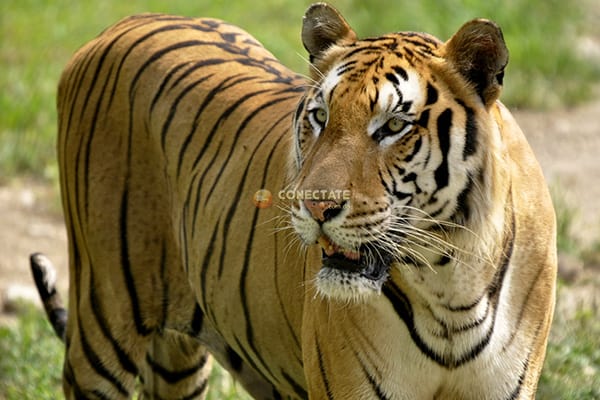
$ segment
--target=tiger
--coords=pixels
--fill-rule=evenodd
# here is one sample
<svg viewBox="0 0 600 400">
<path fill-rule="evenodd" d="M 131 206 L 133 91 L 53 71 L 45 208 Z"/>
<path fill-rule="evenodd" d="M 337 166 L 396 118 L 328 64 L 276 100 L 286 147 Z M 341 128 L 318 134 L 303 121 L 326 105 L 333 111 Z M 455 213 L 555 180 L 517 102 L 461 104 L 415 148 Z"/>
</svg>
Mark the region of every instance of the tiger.
<svg viewBox="0 0 600 400">
<path fill-rule="evenodd" d="M 301 40 L 308 54 L 309 74 L 304 77 L 285 67 L 254 38 L 236 26 L 215 19 L 146 14 L 125 18 L 77 51 L 62 73 L 57 94 L 60 186 L 69 246 L 69 313 L 55 288 L 51 261 L 37 252 L 30 257 L 35 280 L 56 332 L 64 341 L 63 389 L 66 398 L 119 399 L 131 398 L 176 399 L 206 398 L 210 368 L 215 359 L 256 399 L 534 399 L 544 360 L 555 300 L 556 262 L 556 221 L 545 178 L 518 124 L 499 99 L 509 54 L 500 28 L 492 20 L 476 19 L 465 23 L 445 42 L 425 33 L 401 32 L 360 39 L 342 15 L 329 4 L 317 3 L 308 7 L 302 21 Z"/>
</svg>

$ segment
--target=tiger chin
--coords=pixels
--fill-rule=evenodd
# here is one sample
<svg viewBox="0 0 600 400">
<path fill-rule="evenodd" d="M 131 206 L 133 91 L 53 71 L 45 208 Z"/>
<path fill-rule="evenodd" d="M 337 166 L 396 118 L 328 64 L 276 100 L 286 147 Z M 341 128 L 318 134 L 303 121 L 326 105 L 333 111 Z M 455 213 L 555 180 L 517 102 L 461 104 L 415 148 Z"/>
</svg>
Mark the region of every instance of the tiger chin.
<svg viewBox="0 0 600 400">
<path fill-rule="evenodd" d="M 110 27 L 75 53 L 63 72 L 58 89 L 58 159 L 62 199 L 69 244 L 69 313 L 55 288 L 51 263 L 40 253 L 30 257 L 34 277 L 54 330 L 66 342 L 62 386 L 66 398 L 127 399 L 139 391 L 140 398 L 205 399 L 213 357 L 256 399 L 433 399 L 533 399 L 543 363 L 553 311 L 556 269 L 555 216 L 542 172 L 518 125 L 499 99 L 509 55 L 500 28 L 489 20 L 470 20 L 445 42 L 425 33 L 399 32 L 361 40 L 335 8 L 320 2 L 307 8 L 300 37 L 310 57 L 310 77 L 299 76 L 282 65 L 248 33 L 220 20 L 148 14 L 129 17 Z M 255 206 L 250 199 L 268 192 L 285 194 L 278 204 Z"/>
</svg>

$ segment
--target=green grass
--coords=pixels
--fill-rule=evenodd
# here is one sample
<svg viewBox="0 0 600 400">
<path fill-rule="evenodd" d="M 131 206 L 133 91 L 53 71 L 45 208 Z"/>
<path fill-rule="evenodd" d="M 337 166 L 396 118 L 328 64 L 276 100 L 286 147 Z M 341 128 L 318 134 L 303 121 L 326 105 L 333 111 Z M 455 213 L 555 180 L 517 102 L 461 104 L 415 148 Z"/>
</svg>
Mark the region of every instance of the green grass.
<svg viewBox="0 0 600 400">
<path fill-rule="evenodd" d="M 60 372 L 63 354 L 63 344 L 54 335 L 49 323 L 44 321 L 42 313 L 30 307 L 25 307 L 18 321 L 18 325 L 14 328 L 0 327 L 0 398 L 8 400 L 27 399 L 52 400 L 57 399 L 61 385 L 60 378 Z"/>
<path fill-rule="evenodd" d="M 563 318 L 559 315 L 555 317 L 544 367 L 538 390 L 538 399 L 553 400 L 581 400 L 600 399 L 600 346 L 598 346 L 600 335 L 600 310 L 580 310 L 574 317 Z"/>
<path fill-rule="evenodd" d="M 55 159 L 55 94 L 60 72 L 72 53 L 107 26 L 127 15 L 146 11 L 163 12 L 192 16 L 214 16 L 238 24 L 254 35 L 288 66 L 300 72 L 307 71 L 304 51 L 299 38 L 301 17 L 310 1 L 278 0 L 264 0 L 258 3 L 247 1 L 176 0 L 168 2 L 161 0 L 140 0 L 91 2 L 71 0 L 3 0 L 0 4 L 0 109 L 0 181 L 16 174 L 26 173 L 53 180 L 57 173 Z M 594 85 L 600 78 L 600 66 L 596 63 L 580 59 L 573 51 L 577 37 L 591 29 L 591 24 L 585 24 L 583 0 L 568 2 L 560 0 L 431 0 L 404 2 L 395 5 L 386 0 L 339 0 L 333 2 L 342 12 L 360 36 L 371 36 L 391 31 L 410 30 L 427 31 L 445 40 L 463 23 L 474 17 L 486 17 L 496 20 L 502 27 L 511 53 L 503 100 L 510 105 L 532 107 L 549 107 L 575 104 L 589 98 Z"/>
<path fill-rule="evenodd" d="M 58 340 L 42 312 L 31 306 L 23 306 L 16 325 L 12 327 L 0 326 L 0 399 L 11 400 L 54 400 L 62 398 L 61 373 L 64 346 L 62 342 Z M 239 385 L 234 382 L 227 373 L 215 361 L 209 381 L 210 390 L 206 400 L 242 400 L 250 398 Z"/>
</svg>

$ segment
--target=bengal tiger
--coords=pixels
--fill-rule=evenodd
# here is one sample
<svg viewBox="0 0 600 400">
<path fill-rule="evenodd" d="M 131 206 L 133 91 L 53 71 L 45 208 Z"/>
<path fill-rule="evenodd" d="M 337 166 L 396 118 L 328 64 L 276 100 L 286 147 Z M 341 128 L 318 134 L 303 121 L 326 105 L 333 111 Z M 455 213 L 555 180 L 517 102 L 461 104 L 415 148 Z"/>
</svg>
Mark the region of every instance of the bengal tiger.
<svg viewBox="0 0 600 400">
<path fill-rule="evenodd" d="M 55 328 L 66 344 L 62 384 L 66 398 L 125 399 L 139 389 L 140 398 L 171 399 L 205 398 L 212 354 L 256 399 L 529 399 L 535 396 L 553 313 L 556 266 L 555 216 L 543 175 L 517 123 L 499 100 L 508 52 L 499 26 L 483 18 L 467 22 L 445 43 L 425 33 L 401 32 L 360 40 L 337 10 L 320 2 L 309 7 L 304 16 L 301 37 L 310 59 L 310 74 L 306 79 L 285 68 L 247 32 L 219 20 L 148 14 L 125 18 L 79 50 L 66 67 L 58 88 L 58 153 L 62 199 L 69 242 L 69 314 L 67 319 L 51 279 L 50 262 L 41 254 L 32 255 L 32 267 Z M 260 189 L 259 208 L 251 200 Z"/>
</svg>

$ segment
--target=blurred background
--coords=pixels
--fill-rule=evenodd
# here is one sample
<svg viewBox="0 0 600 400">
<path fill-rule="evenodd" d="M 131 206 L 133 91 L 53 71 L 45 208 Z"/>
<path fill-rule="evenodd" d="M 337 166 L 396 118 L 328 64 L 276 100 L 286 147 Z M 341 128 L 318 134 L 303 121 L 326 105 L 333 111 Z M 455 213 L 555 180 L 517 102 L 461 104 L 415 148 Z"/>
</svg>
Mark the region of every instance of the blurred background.
<svg viewBox="0 0 600 400">
<path fill-rule="evenodd" d="M 600 399 L 600 200 L 600 91 L 600 2 L 596 0 L 433 0 L 411 1 L 369 0 L 331 0 L 361 38 L 394 31 L 409 30 L 428 32 L 446 41 L 464 22 L 477 17 L 493 18 L 502 28 L 510 53 L 502 99 L 514 112 L 539 159 L 552 190 L 559 223 L 560 275 L 557 310 L 546 364 L 538 394 L 538 399 Z M 59 397 L 62 348 L 37 307 L 26 306 L 27 299 L 35 299 L 28 268 L 28 254 L 33 251 L 47 252 L 60 269 L 59 289 L 67 290 L 66 245 L 58 191 L 55 147 L 56 127 L 55 96 L 60 72 L 75 50 L 122 17 L 141 12 L 159 12 L 189 16 L 209 16 L 233 22 L 252 34 L 291 69 L 303 73 L 307 71 L 306 57 L 300 41 L 301 18 L 310 1 L 286 0 L 239 1 L 183 0 L 138 0 L 93 2 L 70 0 L 1 0 L 0 5 L 0 399 L 53 399 Z M 218 367 L 212 379 L 211 399 L 244 398 L 244 394 Z"/>
</svg>

